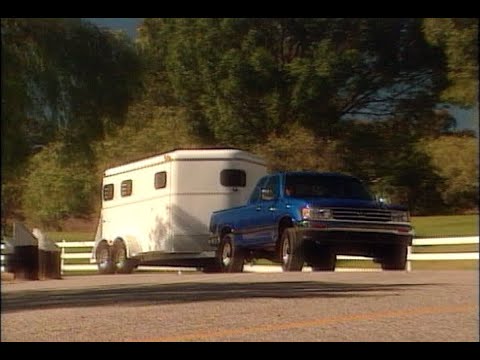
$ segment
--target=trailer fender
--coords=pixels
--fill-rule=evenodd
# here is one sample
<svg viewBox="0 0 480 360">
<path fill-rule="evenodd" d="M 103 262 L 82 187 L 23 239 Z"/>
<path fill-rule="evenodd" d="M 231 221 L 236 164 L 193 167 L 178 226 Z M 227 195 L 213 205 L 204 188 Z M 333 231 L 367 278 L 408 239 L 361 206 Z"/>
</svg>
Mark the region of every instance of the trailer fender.
<svg viewBox="0 0 480 360">
<path fill-rule="evenodd" d="M 130 258 L 142 252 L 142 249 L 139 241 L 135 236 L 129 235 L 124 236 L 126 237 L 120 238 L 122 237 L 116 238 L 122 240 L 125 244 L 127 252 L 127 257 Z"/>
</svg>

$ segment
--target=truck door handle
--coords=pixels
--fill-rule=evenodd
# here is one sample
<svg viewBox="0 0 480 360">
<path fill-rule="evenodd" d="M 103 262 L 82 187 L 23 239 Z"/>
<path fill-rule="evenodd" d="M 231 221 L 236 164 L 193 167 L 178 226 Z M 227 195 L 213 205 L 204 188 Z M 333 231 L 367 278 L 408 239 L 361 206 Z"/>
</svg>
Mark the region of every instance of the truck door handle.
<svg viewBox="0 0 480 360">
<path fill-rule="evenodd" d="M 275 211 L 278 209 L 274 207 L 269 207 L 269 209 L 267 210 L 271 211 Z"/>
<path fill-rule="evenodd" d="M 261 209 L 260 205 L 259 207 L 258 205 L 256 208 L 256 211 L 260 211 Z"/>
</svg>

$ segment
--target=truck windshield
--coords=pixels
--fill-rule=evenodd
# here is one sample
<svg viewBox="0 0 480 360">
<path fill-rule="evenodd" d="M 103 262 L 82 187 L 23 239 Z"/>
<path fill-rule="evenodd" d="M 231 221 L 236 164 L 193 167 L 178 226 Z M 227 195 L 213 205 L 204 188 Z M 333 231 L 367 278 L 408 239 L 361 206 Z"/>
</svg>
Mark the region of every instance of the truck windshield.
<svg viewBox="0 0 480 360">
<path fill-rule="evenodd" d="M 286 175 L 286 182 L 285 187 L 286 195 L 293 197 L 311 197 L 334 198 L 349 199 L 372 200 L 372 196 L 363 184 L 357 179 L 344 176 L 324 175 L 318 175 L 314 174 L 310 175 L 292 175 Z"/>
</svg>

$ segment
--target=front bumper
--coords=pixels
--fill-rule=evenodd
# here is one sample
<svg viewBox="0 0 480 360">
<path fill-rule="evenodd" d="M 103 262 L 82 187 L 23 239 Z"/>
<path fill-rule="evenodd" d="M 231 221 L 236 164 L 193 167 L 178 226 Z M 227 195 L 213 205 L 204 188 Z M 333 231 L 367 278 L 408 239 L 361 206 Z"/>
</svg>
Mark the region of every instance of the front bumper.
<svg viewBox="0 0 480 360">
<path fill-rule="evenodd" d="M 303 221 L 297 224 L 297 234 L 303 239 L 307 241 L 312 241 L 319 245 L 335 245 L 350 244 L 354 245 L 369 244 L 374 245 L 378 244 L 389 245 L 411 245 L 415 231 L 409 223 L 392 223 L 349 221 L 342 221 L 330 220 L 328 221 Z"/>
</svg>

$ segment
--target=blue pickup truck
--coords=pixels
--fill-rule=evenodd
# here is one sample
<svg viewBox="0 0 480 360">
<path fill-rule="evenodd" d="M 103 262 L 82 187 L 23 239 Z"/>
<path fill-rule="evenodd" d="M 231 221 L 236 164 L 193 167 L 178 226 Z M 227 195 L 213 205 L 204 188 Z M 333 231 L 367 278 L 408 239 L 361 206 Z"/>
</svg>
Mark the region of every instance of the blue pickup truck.
<svg viewBox="0 0 480 360">
<path fill-rule="evenodd" d="M 386 204 L 375 199 L 358 178 L 337 173 L 300 172 L 284 172 L 267 175 L 259 180 L 246 205 L 214 212 L 209 225 L 210 235 L 209 243 L 216 251 L 215 261 L 204 270 L 210 272 L 243 272 L 244 263 L 261 257 L 282 264 L 283 271 L 301 271 L 305 263 L 317 271 L 334 271 L 336 264 L 336 254 L 371 257 L 386 270 L 405 270 L 408 246 L 411 245 L 414 232 L 409 219 L 409 213 L 405 207 Z"/>
</svg>

